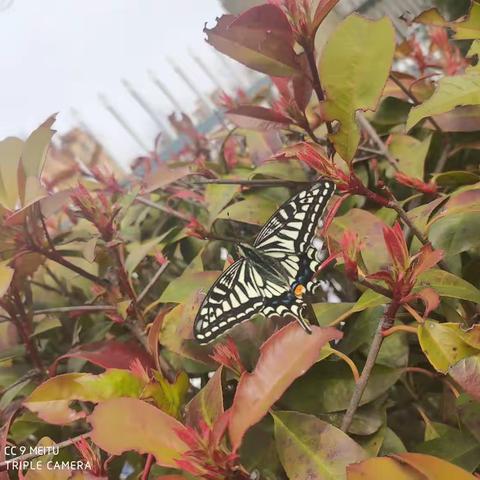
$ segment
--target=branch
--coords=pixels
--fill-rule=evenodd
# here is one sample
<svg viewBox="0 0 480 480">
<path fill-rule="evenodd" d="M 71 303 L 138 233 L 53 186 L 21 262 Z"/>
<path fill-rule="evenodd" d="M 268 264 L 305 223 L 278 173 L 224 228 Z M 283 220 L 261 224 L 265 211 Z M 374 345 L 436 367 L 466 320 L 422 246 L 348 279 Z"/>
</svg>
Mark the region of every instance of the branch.
<svg viewBox="0 0 480 480">
<path fill-rule="evenodd" d="M 183 221 L 189 222 L 191 221 L 191 217 L 187 215 L 175 210 L 171 207 L 154 202 L 146 198 L 139 196 L 137 196 L 135 200 L 136 202 L 141 203 L 150 207 L 156 209 L 173 216 Z"/>
<path fill-rule="evenodd" d="M 389 73 L 389 77 L 402 91 L 405 95 L 411 99 L 414 105 L 418 105 L 421 103 L 414 93 L 403 85 L 403 84 L 400 80 L 395 77 L 393 73 Z M 427 117 L 428 119 L 434 127 L 438 132 L 443 133 L 443 130 L 433 117 L 429 116 L 431 117 Z"/>
<path fill-rule="evenodd" d="M 407 212 L 403 209 L 396 199 L 392 198 L 388 203 L 388 207 L 394 210 L 399 216 L 405 225 L 410 229 L 413 234 L 424 246 L 428 245 L 431 246 L 430 242 L 420 231 L 414 224 L 408 216 Z M 449 271 L 449 269 L 445 262 L 442 260 L 437 263 L 444 271 Z"/>
<path fill-rule="evenodd" d="M 376 131 L 361 111 L 357 113 L 357 118 L 363 129 L 367 132 L 370 137 L 375 143 L 380 151 L 386 158 L 392 167 L 397 171 L 399 170 L 397 161 L 391 154 L 388 148 L 384 142 L 380 138 Z"/>
<path fill-rule="evenodd" d="M 55 262 L 60 264 L 65 267 L 73 271 L 83 277 L 103 287 L 109 287 L 109 282 L 105 279 L 103 279 L 95 275 L 72 263 L 65 258 L 57 251 L 52 251 L 41 247 L 35 244 L 30 245 L 31 250 L 42 255 Z"/>
<path fill-rule="evenodd" d="M 112 311 L 117 311 L 116 307 L 107 305 L 78 305 L 80 306 L 59 307 L 51 308 L 36 310 L 32 314 L 37 315 L 55 313 L 84 312 L 89 312 Z"/>
<path fill-rule="evenodd" d="M 169 264 L 169 263 L 168 259 L 163 265 L 162 264 L 150 281 L 145 287 L 139 295 L 136 302 L 140 303 L 145 297 L 161 275 L 165 270 Z"/>
<path fill-rule="evenodd" d="M 251 186 L 262 187 L 266 186 L 275 187 L 289 187 L 294 186 L 309 185 L 313 183 L 312 181 L 295 181 L 275 179 L 250 180 L 238 179 L 204 179 L 202 180 L 192 180 L 192 183 L 196 184 L 205 185 L 211 184 L 230 185 L 236 185 Z"/>
<path fill-rule="evenodd" d="M 371 344 L 365 364 L 359 379 L 355 386 L 355 388 L 347 410 L 343 419 L 341 428 L 343 432 L 347 432 L 352 422 L 354 416 L 358 408 L 363 394 L 365 390 L 370 376 L 374 366 L 384 339 L 383 332 L 392 326 L 397 312 L 400 305 L 396 300 L 393 300 L 388 307 L 384 315 L 379 323 Z"/>
<path fill-rule="evenodd" d="M 319 102 L 321 103 L 325 101 L 325 97 L 321 83 L 316 63 L 314 46 L 313 42 L 308 41 L 303 45 L 312 76 L 312 85 L 317 97 Z M 326 121 L 326 126 L 329 136 L 333 134 L 333 127 L 331 121 Z M 328 143 L 329 156 L 332 156 L 335 150 L 329 138 Z"/>
<path fill-rule="evenodd" d="M 40 451 L 37 453 L 30 453 L 19 456 L 12 459 L 0 462 L 0 471 L 8 470 L 8 466 L 13 462 L 18 462 L 27 461 L 45 454 Z M 49 446 L 49 448 L 63 448 L 74 444 L 82 439 L 90 437 L 90 433 L 85 433 L 75 437 Z"/>
</svg>

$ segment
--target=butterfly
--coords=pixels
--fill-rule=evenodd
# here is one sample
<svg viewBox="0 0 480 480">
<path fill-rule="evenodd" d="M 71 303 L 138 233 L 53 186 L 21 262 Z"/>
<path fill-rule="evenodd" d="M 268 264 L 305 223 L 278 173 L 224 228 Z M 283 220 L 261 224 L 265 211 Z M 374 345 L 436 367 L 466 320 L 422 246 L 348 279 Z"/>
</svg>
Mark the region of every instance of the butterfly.
<svg viewBox="0 0 480 480">
<path fill-rule="evenodd" d="M 322 245 L 314 247 L 312 243 L 315 237 L 316 228 L 323 225 L 322 218 L 325 208 L 335 190 L 334 182 L 321 180 L 309 188 L 301 191 L 284 203 L 265 224 L 256 237 L 252 245 L 241 243 L 236 246 L 242 256 L 224 271 L 209 290 L 200 306 L 194 322 L 193 333 L 196 340 L 201 344 L 209 343 L 233 327 L 257 314 L 262 314 L 266 317 L 290 315 L 298 321 L 307 332 L 311 332 L 308 322 L 301 316 L 306 304 L 303 298 L 305 294 L 313 293 L 318 284 L 314 275 L 322 260 L 317 254 Z"/>
</svg>

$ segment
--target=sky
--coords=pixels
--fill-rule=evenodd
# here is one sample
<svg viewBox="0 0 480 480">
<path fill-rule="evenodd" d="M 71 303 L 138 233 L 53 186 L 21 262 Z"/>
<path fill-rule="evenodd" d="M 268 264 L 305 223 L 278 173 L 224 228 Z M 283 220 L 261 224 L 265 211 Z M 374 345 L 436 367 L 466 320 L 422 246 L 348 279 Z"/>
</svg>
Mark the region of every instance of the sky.
<svg viewBox="0 0 480 480">
<path fill-rule="evenodd" d="M 189 56 L 189 48 L 215 70 L 221 82 L 228 87 L 231 77 L 209 45 L 204 40 L 203 27 L 206 21 L 210 27 L 223 12 L 219 0 L 14 0 L 10 7 L 0 12 L 1 75 L 0 102 L 0 139 L 13 135 L 24 138 L 51 114 L 58 111 L 57 121 L 54 128 L 61 133 L 78 124 L 72 108 L 79 112 L 79 117 L 95 134 L 117 161 L 126 167 L 143 149 L 129 137 L 99 100 L 99 94 L 104 94 L 112 105 L 122 113 L 147 146 L 153 145 L 153 140 L 158 129 L 155 124 L 128 93 L 120 80 L 127 79 L 157 112 L 172 113 L 173 107 L 153 83 L 147 72 L 151 69 L 170 88 L 187 111 L 193 107 L 194 96 L 183 83 L 167 61 L 167 56 L 175 60 L 193 79 L 202 92 L 213 88 L 213 84 Z M 0 7 L 4 4 L 13 0 L 0 0 Z"/>
</svg>

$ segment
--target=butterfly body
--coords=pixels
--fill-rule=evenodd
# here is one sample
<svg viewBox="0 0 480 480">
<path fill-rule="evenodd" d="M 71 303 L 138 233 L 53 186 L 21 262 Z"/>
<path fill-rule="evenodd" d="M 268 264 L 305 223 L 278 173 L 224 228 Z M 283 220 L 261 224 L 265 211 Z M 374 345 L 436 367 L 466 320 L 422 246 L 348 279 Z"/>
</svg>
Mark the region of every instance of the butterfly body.
<svg viewBox="0 0 480 480">
<path fill-rule="evenodd" d="M 194 322 L 194 337 L 202 344 L 210 342 L 237 324 L 249 319 L 256 314 L 262 314 L 267 317 L 289 315 L 294 317 L 309 332 L 309 327 L 302 315 L 305 304 L 304 295 L 313 293 L 318 284 L 314 275 L 322 260 L 318 255 L 318 250 L 312 244 L 317 227 L 322 225 L 321 218 L 326 205 L 334 192 L 334 183 L 326 181 L 321 181 L 308 189 L 300 192 L 282 205 L 271 217 L 260 231 L 252 245 L 239 244 L 238 248 L 242 257 L 225 270 L 210 289 L 200 307 Z"/>
</svg>

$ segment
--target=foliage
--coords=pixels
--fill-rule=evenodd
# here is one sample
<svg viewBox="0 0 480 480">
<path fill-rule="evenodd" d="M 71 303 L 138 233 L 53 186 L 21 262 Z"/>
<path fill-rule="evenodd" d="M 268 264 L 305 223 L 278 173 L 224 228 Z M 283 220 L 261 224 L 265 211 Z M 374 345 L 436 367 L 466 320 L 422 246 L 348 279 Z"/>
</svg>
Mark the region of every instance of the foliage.
<svg viewBox="0 0 480 480">
<path fill-rule="evenodd" d="M 180 153 L 165 158 L 155 152 L 136 161 L 136 169 L 127 179 L 116 179 L 104 165 L 83 170 L 73 183 L 54 182 L 48 164 L 54 117 L 48 119 L 24 141 L 11 137 L 0 142 L 0 333 L 1 439 L 0 478 L 68 478 L 249 479 L 473 479 L 480 462 L 480 276 L 480 176 L 478 160 L 480 121 L 479 99 L 480 7 L 475 1 L 464 17 L 449 20 L 433 8 L 414 20 L 416 34 L 398 44 L 391 19 L 370 20 L 355 14 L 340 22 L 321 53 L 314 47 L 317 30 L 337 1 L 278 0 L 252 8 L 237 16 L 225 15 L 207 33 L 207 41 L 221 52 L 272 78 L 272 88 L 255 97 L 223 95 L 223 129 L 204 137 L 185 114 L 170 121 L 189 143 Z M 312 335 L 287 319 L 252 318 L 212 345 L 200 346 L 193 340 L 192 324 L 204 294 L 231 260 L 231 239 L 250 240 L 280 204 L 320 175 L 335 181 L 338 191 L 318 232 L 328 251 L 318 273 L 323 288 L 311 301 Z M 61 443 L 58 459 L 88 461 L 88 467 L 56 472 L 34 470 L 42 457 L 25 464 L 22 471 L 7 469 L 7 462 L 22 452 L 6 457 L 6 444 L 31 447 Z"/>
</svg>

